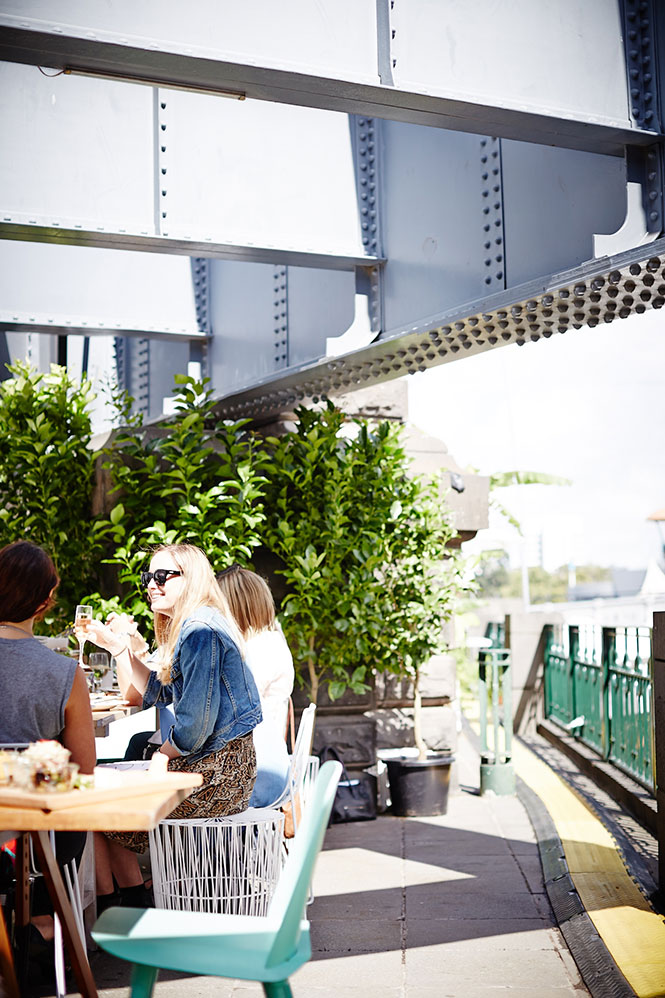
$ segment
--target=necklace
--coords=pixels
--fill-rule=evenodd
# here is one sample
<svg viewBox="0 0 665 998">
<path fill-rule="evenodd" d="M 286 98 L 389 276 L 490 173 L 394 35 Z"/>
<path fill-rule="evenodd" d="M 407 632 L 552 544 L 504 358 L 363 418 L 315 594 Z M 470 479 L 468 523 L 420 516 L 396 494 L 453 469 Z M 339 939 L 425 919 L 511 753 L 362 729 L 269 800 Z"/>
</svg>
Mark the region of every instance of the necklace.
<svg viewBox="0 0 665 998">
<path fill-rule="evenodd" d="M 21 633 L 26 637 L 31 637 L 31 635 L 27 633 L 24 629 L 13 624 L 5 623 L 0 623 L 0 628 L 12 629 Z"/>
</svg>

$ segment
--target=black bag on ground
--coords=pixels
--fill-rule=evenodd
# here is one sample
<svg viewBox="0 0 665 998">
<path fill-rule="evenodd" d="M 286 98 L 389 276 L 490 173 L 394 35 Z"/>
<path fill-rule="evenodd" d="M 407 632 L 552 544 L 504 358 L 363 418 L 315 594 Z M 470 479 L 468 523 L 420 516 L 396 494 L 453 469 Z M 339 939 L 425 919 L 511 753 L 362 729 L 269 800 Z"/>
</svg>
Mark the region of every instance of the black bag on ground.
<svg viewBox="0 0 665 998">
<path fill-rule="evenodd" d="M 330 759 L 338 761 L 342 764 L 343 770 L 334 801 L 329 824 L 366 820 L 376 819 L 376 806 L 373 783 L 368 774 L 362 773 L 352 778 L 348 774 L 342 759 L 336 749 L 331 746 L 324 746 L 319 755 L 321 764 Z"/>
</svg>

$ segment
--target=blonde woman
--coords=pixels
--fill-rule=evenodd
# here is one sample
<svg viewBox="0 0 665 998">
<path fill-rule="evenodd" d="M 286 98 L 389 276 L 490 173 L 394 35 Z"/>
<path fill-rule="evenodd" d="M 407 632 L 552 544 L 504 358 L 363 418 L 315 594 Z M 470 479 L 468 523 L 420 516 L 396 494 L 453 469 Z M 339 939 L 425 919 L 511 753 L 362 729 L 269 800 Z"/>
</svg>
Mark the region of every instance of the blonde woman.
<svg viewBox="0 0 665 998">
<path fill-rule="evenodd" d="M 291 653 L 276 618 L 273 598 L 267 583 L 257 574 L 236 564 L 225 570 L 216 577 L 244 641 L 245 661 L 253 675 L 260 695 L 263 720 L 254 730 L 254 741 L 257 759 L 257 777 L 250 803 L 253 807 L 268 806 L 279 797 L 286 785 L 289 766 L 285 737 L 288 703 L 294 684 L 294 671 Z"/>
<path fill-rule="evenodd" d="M 168 769 L 203 773 L 203 784 L 177 807 L 170 817 L 217 817 L 241 811 L 248 807 L 256 776 L 256 760 L 252 732 L 263 716 L 256 684 L 241 655 L 242 640 L 206 555 L 191 544 L 161 546 L 153 553 L 148 571 L 143 572 L 141 579 L 153 612 L 158 655 L 156 673 L 133 651 L 130 638 L 95 620 L 88 625 L 87 638 L 127 663 L 132 670 L 128 699 L 141 702 L 143 707 L 172 705 L 175 721 L 156 755 Z M 98 895 L 112 894 L 114 885 L 110 875 L 111 868 L 120 888 L 136 886 L 139 891 L 122 898 L 129 903 L 141 900 L 138 863 L 117 850 L 122 846 L 141 853 L 147 845 L 147 833 L 108 833 L 99 844 Z M 110 855 L 103 857 L 105 843 Z"/>
</svg>

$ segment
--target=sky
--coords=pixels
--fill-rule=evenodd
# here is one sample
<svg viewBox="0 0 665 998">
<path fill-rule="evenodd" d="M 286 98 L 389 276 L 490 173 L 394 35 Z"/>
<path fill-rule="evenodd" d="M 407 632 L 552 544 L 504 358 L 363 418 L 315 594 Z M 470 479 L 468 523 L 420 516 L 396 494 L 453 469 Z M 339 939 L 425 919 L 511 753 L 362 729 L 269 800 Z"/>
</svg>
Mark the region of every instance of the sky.
<svg viewBox="0 0 665 998">
<path fill-rule="evenodd" d="M 657 525 L 645 518 L 665 506 L 665 313 L 650 311 L 605 325 L 572 331 L 520 347 L 512 345 L 450 363 L 409 378 L 409 420 L 421 429 L 442 439 L 460 466 L 474 468 L 483 474 L 516 470 L 540 471 L 570 479 L 570 486 L 531 485 L 498 490 L 495 497 L 520 521 L 524 538 L 498 516 L 492 515 L 489 530 L 483 531 L 464 550 L 503 547 L 509 552 L 511 566 L 542 564 L 548 571 L 567 564 L 646 568 L 650 560 L 661 558 L 663 542 Z"/>
</svg>

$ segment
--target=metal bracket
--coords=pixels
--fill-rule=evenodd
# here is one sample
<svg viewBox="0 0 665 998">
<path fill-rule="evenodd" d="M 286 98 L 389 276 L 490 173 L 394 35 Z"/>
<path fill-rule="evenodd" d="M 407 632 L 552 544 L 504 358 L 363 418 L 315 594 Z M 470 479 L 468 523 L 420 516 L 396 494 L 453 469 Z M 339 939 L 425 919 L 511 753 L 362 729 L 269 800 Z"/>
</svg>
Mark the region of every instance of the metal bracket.
<svg viewBox="0 0 665 998">
<path fill-rule="evenodd" d="M 190 343 L 190 360 L 195 360 L 201 364 L 201 377 L 208 376 L 208 339 L 211 334 L 210 307 L 210 259 L 195 256 L 191 261 L 191 268 L 195 302 L 196 318 L 199 331 L 205 335 L 206 339 Z"/>
<path fill-rule="evenodd" d="M 655 17 L 652 0 L 622 0 L 622 8 L 624 28 L 624 42 L 626 50 L 626 65 L 628 76 L 628 89 L 630 101 L 630 112 L 632 120 L 638 128 L 659 131 L 656 78 Z"/>
<path fill-rule="evenodd" d="M 274 359 L 275 369 L 282 369 L 288 367 L 289 361 L 288 297 L 288 267 L 276 267 L 273 276 L 273 290 L 274 322 L 273 326 L 274 338 Z"/>
<path fill-rule="evenodd" d="M 368 256 L 382 258 L 381 194 L 380 181 L 380 148 L 381 126 L 377 119 L 351 116 L 352 140 L 356 178 L 356 184 L 363 248 Z M 375 265 L 364 269 L 369 277 L 369 314 L 371 331 L 379 336 L 384 326 L 383 319 L 382 267 Z M 357 270 L 357 282 L 361 279 Z"/>
<path fill-rule="evenodd" d="M 167 177 L 167 131 L 168 127 L 167 112 L 167 97 L 163 90 L 155 87 L 153 97 L 154 145 L 154 157 L 155 169 L 154 194 L 155 234 L 168 236 L 168 220 L 167 198 L 168 194 Z"/>
<path fill-rule="evenodd" d="M 483 247 L 486 254 L 484 262 L 486 272 L 484 282 L 490 292 L 506 288 L 504 234 L 503 191 L 501 140 L 495 137 L 484 137 L 480 139 L 481 187 L 484 241 Z"/>
</svg>

